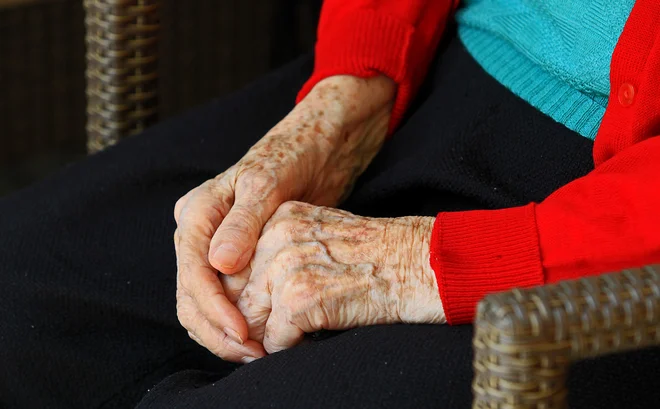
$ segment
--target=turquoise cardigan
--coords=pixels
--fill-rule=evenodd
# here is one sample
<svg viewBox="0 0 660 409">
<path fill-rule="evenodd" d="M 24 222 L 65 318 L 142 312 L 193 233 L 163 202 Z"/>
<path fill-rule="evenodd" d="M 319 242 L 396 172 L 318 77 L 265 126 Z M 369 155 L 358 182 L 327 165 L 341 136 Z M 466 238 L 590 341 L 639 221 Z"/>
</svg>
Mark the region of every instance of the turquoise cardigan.
<svg viewBox="0 0 660 409">
<path fill-rule="evenodd" d="M 464 0 L 462 9 L 457 12 L 458 33 L 465 46 L 479 64 L 494 78 L 530 104 L 570 129 L 590 139 L 594 139 L 606 108 L 609 91 L 609 67 L 614 47 L 633 6 L 635 0 Z"/>
</svg>

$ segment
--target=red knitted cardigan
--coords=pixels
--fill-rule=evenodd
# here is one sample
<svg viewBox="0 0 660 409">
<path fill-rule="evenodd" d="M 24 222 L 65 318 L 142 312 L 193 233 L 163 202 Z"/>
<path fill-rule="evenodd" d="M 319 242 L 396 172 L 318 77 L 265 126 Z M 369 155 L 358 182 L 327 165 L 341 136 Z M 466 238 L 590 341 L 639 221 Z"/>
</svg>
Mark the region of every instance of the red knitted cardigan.
<svg viewBox="0 0 660 409">
<path fill-rule="evenodd" d="M 439 213 L 435 221 L 431 242 L 431 266 L 435 271 L 446 316 L 450 324 L 466 323 L 473 319 L 477 302 L 488 293 L 503 291 L 515 287 L 527 287 L 642 265 L 660 261 L 660 136 L 660 64 L 660 2 L 656 0 L 637 0 L 614 50 L 610 70 L 610 95 L 606 111 L 595 141 L 593 153 L 595 168 L 591 173 L 560 188 L 542 202 L 506 209 Z M 390 129 L 396 128 L 424 77 L 446 24 L 456 6 L 457 0 L 325 0 L 319 24 L 314 73 L 299 93 L 298 102 L 322 79 L 336 74 L 349 74 L 366 78 L 381 73 L 393 79 L 398 86 Z"/>
</svg>

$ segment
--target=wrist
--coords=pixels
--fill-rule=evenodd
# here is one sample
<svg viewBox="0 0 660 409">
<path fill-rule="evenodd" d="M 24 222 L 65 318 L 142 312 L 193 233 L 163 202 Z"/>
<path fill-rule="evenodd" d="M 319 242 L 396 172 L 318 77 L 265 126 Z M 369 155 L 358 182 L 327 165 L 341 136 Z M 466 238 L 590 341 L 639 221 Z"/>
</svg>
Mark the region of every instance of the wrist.
<svg viewBox="0 0 660 409">
<path fill-rule="evenodd" d="M 430 243 L 435 217 L 413 217 L 395 218 L 392 227 L 388 228 L 388 249 L 390 260 L 387 264 L 398 266 L 398 271 L 392 279 L 396 281 L 392 287 L 398 289 L 392 296 L 396 298 L 392 304 L 397 308 L 395 314 L 405 323 L 418 323 L 439 324 L 446 323 L 446 321 L 435 273 L 430 264 Z M 392 263 L 392 254 L 396 254 L 396 262 Z"/>
<path fill-rule="evenodd" d="M 379 74 L 372 77 L 364 78 L 348 75 L 338 75 L 328 77 L 318 82 L 303 101 L 308 100 L 323 101 L 327 111 L 327 117 L 336 120 L 343 128 L 363 121 L 385 107 L 393 105 L 397 87 L 395 82 L 386 76 Z"/>
<path fill-rule="evenodd" d="M 301 103 L 296 108 L 296 115 L 301 123 L 309 123 L 314 131 L 307 135 L 315 153 L 312 166 L 314 170 L 312 179 L 315 186 L 304 199 L 316 204 L 335 206 L 349 195 L 358 176 L 363 172 L 380 149 L 386 137 L 396 84 L 384 75 L 365 79 L 346 75 L 329 77 L 319 82 Z"/>
</svg>

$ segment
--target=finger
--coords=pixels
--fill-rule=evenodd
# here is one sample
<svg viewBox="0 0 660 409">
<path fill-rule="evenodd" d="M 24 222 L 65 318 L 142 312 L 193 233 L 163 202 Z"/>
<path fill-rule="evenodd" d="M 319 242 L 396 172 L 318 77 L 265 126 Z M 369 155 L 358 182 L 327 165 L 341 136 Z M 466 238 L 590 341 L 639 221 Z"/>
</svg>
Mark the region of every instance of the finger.
<svg viewBox="0 0 660 409">
<path fill-rule="evenodd" d="M 202 341 L 196 335 L 190 331 L 188 331 L 188 336 L 193 340 L 199 344 L 202 345 Z"/>
<path fill-rule="evenodd" d="M 244 269 L 236 273 L 229 275 L 219 273 L 219 277 L 228 298 L 233 304 L 237 302 L 255 272 L 258 274 L 263 271 L 273 258 L 286 244 L 286 240 L 265 240 L 263 234 L 257 244 L 257 246 L 250 260 Z M 270 223 L 273 219 L 272 217 L 266 224 Z"/>
<path fill-rule="evenodd" d="M 253 271 L 249 281 L 236 305 L 248 324 L 249 335 L 251 339 L 261 342 L 265 342 L 266 325 L 274 309 L 292 312 L 291 306 L 295 305 L 297 291 L 286 291 L 287 294 L 283 294 L 283 287 L 301 289 L 307 298 L 316 296 L 307 291 L 305 286 L 299 286 L 289 280 L 296 281 L 296 276 L 287 275 L 287 270 L 299 265 L 314 264 L 319 264 L 323 261 L 318 257 L 323 254 L 323 247 L 316 243 L 301 243 L 296 247 L 277 252 L 277 256 L 261 259 L 257 256 L 251 264 Z M 282 305 L 284 299 L 288 300 Z"/>
<path fill-rule="evenodd" d="M 263 341 L 263 348 L 270 354 L 290 348 L 301 342 L 304 338 L 305 332 L 300 328 L 280 309 L 271 313 L 265 325 L 265 331 Z"/>
<path fill-rule="evenodd" d="M 181 321 L 186 323 L 189 337 L 199 344 L 207 349 L 215 355 L 225 360 L 236 362 L 240 362 L 247 363 L 266 355 L 265 351 L 260 343 L 253 341 L 247 341 L 242 344 L 237 343 L 224 333 L 213 326 L 203 317 L 195 307 L 192 301 L 178 306 L 178 314 Z"/>
<path fill-rule="evenodd" d="M 175 248 L 175 253 L 178 258 L 179 248 L 179 236 L 178 229 L 175 229 L 173 236 L 173 240 Z"/>
<path fill-rule="evenodd" d="M 178 229 L 177 274 L 178 284 L 181 289 L 193 299 L 201 314 L 213 325 L 226 333 L 240 343 L 247 339 L 247 326 L 240 312 L 227 298 L 216 271 L 209 263 L 207 253 L 213 232 L 222 221 L 222 216 L 227 210 L 218 207 L 224 202 L 218 201 L 210 192 L 209 188 L 200 188 L 190 196 L 186 205 L 182 210 Z"/>
<path fill-rule="evenodd" d="M 270 174 L 266 171 L 261 171 L 253 176 L 246 174 L 238 176 L 239 179 L 236 184 L 236 197 L 235 202 L 214 235 L 209 248 L 210 264 L 223 273 L 232 274 L 243 270 L 251 258 L 264 225 L 282 203 L 276 190 L 277 181 L 275 176 Z"/>
<path fill-rule="evenodd" d="M 174 215 L 175 221 L 178 225 L 179 221 L 181 212 L 187 203 L 190 196 L 194 193 L 197 188 L 195 188 L 190 191 L 183 196 L 179 199 L 177 201 L 175 204 L 174 211 Z"/>
<path fill-rule="evenodd" d="M 240 297 L 250 278 L 251 270 L 249 263 L 247 267 L 241 271 L 231 275 L 227 275 L 220 273 L 218 276 L 227 297 L 232 303 L 236 304 Z"/>
<path fill-rule="evenodd" d="M 258 276 L 256 280 L 251 280 L 246 287 L 236 304 L 238 309 L 243 315 L 248 326 L 248 330 L 249 338 L 259 342 L 263 342 L 266 323 L 271 313 L 271 294 L 266 290 L 256 288 L 265 288 L 266 286 L 256 281 L 262 280 L 262 276 Z"/>
</svg>

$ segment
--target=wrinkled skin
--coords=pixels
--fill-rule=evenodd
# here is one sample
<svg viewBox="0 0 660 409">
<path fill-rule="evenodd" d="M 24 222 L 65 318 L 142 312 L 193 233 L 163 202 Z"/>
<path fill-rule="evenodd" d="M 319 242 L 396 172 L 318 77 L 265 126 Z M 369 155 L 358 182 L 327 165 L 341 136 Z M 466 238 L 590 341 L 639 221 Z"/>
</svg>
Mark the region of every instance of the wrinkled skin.
<svg viewBox="0 0 660 409">
<path fill-rule="evenodd" d="M 174 238 L 177 260 L 177 311 L 179 320 L 192 338 L 223 359 L 247 362 L 266 353 L 260 339 L 250 336 L 257 326 L 247 322 L 240 308 L 251 314 L 252 310 L 237 304 L 250 278 L 254 260 L 263 258 L 256 249 L 257 243 L 269 239 L 262 237 L 262 229 L 280 206 L 289 201 L 299 201 L 322 206 L 336 207 L 349 193 L 354 182 L 369 164 L 384 142 L 395 90 L 394 83 L 383 75 L 365 80 L 349 76 L 335 76 L 319 82 L 305 99 L 257 143 L 231 168 L 187 193 L 175 205 L 174 216 L 178 226 Z M 411 257 L 410 252 L 422 252 L 421 248 L 407 248 L 400 258 Z"/>
<path fill-rule="evenodd" d="M 240 273 L 248 282 L 238 300 L 238 307 L 248 322 L 250 339 L 262 343 L 267 353 L 272 353 L 293 346 L 302 340 L 304 333 L 325 329 L 343 329 L 376 324 L 407 323 L 444 323 L 444 317 L 434 273 L 429 264 L 429 242 L 434 219 L 428 217 L 372 218 L 357 216 L 345 211 L 297 202 L 288 202 L 280 206 L 265 227 L 252 260 L 246 270 Z"/>
</svg>

